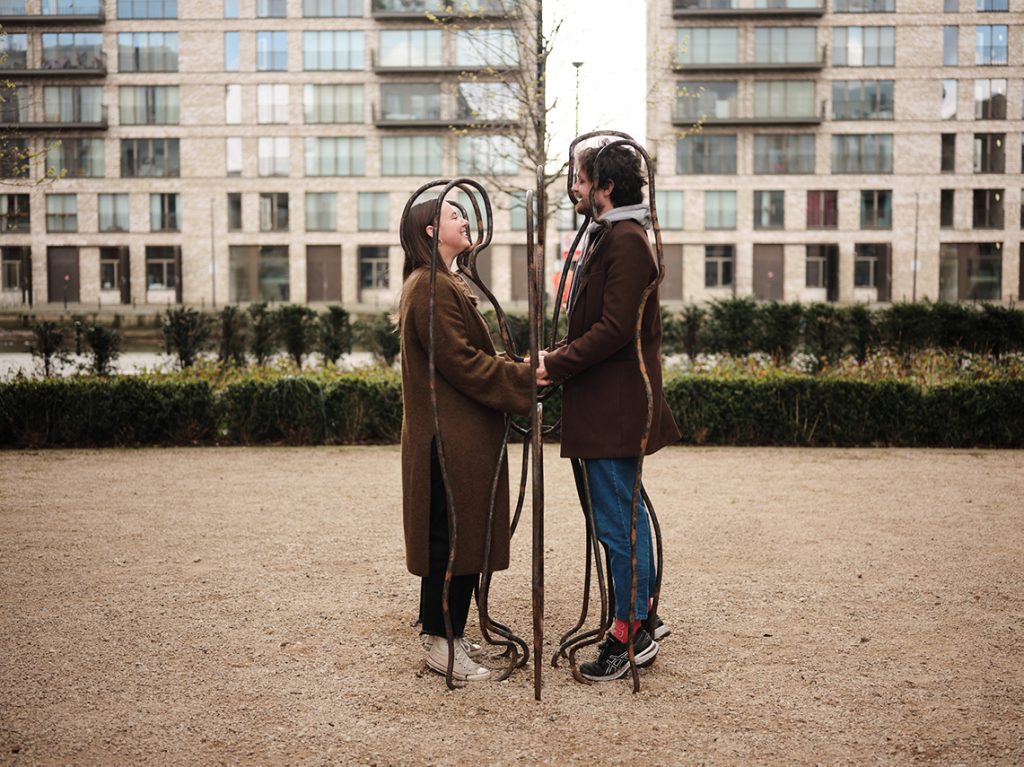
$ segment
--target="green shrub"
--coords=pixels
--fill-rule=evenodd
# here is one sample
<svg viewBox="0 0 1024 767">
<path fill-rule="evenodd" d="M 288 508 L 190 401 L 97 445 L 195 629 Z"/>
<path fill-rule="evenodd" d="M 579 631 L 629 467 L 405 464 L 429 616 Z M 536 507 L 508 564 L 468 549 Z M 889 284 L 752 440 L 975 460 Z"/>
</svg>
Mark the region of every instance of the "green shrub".
<svg viewBox="0 0 1024 767">
<path fill-rule="evenodd" d="M 851 333 L 839 309 L 832 304 L 822 303 L 812 303 L 803 311 L 803 332 L 804 350 L 814 358 L 816 369 L 836 363 L 842 356 Z"/>
<path fill-rule="evenodd" d="M 220 341 L 218 351 L 218 360 L 221 364 L 242 367 L 246 364 L 245 349 L 245 324 L 244 315 L 237 306 L 227 305 L 219 312 L 220 330 Z"/>
<path fill-rule="evenodd" d="M 281 342 L 285 350 L 294 362 L 297 368 L 301 369 L 303 359 L 309 351 L 315 340 L 317 315 L 312 309 L 305 305 L 289 304 L 280 307 L 273 312 L 273 322 Z"/>
<path fill-rule="evenodd" d="M 169 310 L 166 314 L 163 330 L 167 352 L 177 355 L 179 367 L 183 369 L 191 367 L 201 351 L 205 349 L 212 332 L 212 319 L 209 315 L 203 314 L 192 308 L 185 307 Z"/>
<path fill-rule="evenodd" d="M 776 364 L 784 363 L 791 358 L 799 343 L 803 308 L 799 303 L 784 303 L 774 301 L 758 305 L 757 316 L 757 327 L 756 349 L 770 355 Z"/>
<path fill-rule="evenodd" d="M 389 313 L 385 312 L 356 322 L 356 333 L 361 344 L 379 360 L 389 367 L 393 365 L 400 352 L 400 339 L 397 329 L 393 323 Z"/>
<path fill-rule="evenodd" d="M 48 320 L 33 326 L 33 341 L 30 346 L 30 354 L 40 363 L 45 378 L 51 377 L 57 368 L 68 361 L 69 355 L 65 346 L 66 338 L 63 330 L 54 322 Z"/>
<path fill-rule="evenodd" d="M 121 336 L 117 331 L 97 325 L 93 325 L 86 330 L 85 337 L 91 352 L 91 358 L 90 371 L 97 376 L 105 376 L 110 375 L 112 366 L 121 353 Z"/>
<path fill-rule="evenodd" d="M 261 366 L 265 364 L 267 360 L 275 351 L 275 329 L 271 313 L 269 311 L 266 303 L 261 302 L 252 304 L 248 309 L 250 329 L 250 350 L 257 364 Z"/>
<path fill-rule="evenodd" d="M 336 305 L 327 306 L 327 311 L 320 315 L 318 327 L 318 349 L 323 358 L 324 362 L 336 363 L 341 356 L 352 351 L 353 333 L 349 314 L 343 307 Z"/>
<path fill-rule="evenodd" d="M 710 351 L 724 352 L 736 356 L 750 353 L 754 348 L 757 312 L 757 304 L 750 298 L 716 300 L 710 303 L 707 327 Z"/>
</svg>

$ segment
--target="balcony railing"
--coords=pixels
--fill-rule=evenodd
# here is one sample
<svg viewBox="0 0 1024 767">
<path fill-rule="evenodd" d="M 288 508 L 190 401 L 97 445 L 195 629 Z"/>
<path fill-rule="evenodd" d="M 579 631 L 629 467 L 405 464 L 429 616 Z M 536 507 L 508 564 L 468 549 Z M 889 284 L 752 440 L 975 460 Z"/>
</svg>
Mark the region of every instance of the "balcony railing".
<svg viewBox="0 0 1024 767">
<path fill-rule="evenodd" d="M 371 9 L 373 17 L 379 20 L 399 20 L 408 21 L 412 19 L 433 17 L 442 20 L 464 19 L 468 18 L 481 19 L 511 18 L 519 15 L 518 4 L 512 0 L 373 0 Z"/>
<path fill-rule="evenodd" d="M 16 132 L 38 132 L 45 131 L 51 133 L 67 130 L 107 130 L 109 126 L 107 106 L 102 105 L 96 117 L 84 116 L 80 114 L 74 114 L 69 116 L 48 114 L 33 114 L 28 110 L 20 110 L 16 115 L 13 110 L 6 113 L 0 113 L 0 129 Z"/>
<path fill-rule="evenodd" d="M 822 47 L 820 58 L 813 61 L 779 62 L 716 62 L 712 63 L 700 62 L 691 63 L 675 61 L 672 68 L 674 72 L 737 72 L 760 71 L 819 71 L 825 68 L 828 57 L 827 45 Z"/>
<path fill-rule="evenodd" d="M 392 113 L 387 113 L 380 109 L 377 104 L 373 104 L 371 109 L 374 124 L 379 128 L 401 129 L 406 128 L 471 128 L 476 127 L 499 128 L 505 128 L 517 125 L 522 121 L 514 118 L 488 118 L 472 115 L 463 115 L 449 116 L 436 112 L 420 115 L 407 115 Z"/>
<path fill-rule="evenodd" d="M 785 17 L 814 18 L 823 16 L 826 10 L 824 3 L 794 3 L 776 0 L 771 0 L 766 3 L 740 4 L 734 0 L 673 0 L 673 17 L 679 19 L 748 16 L 762 18 Z"/>
<path fill-rule="evenodd" d="M 820 125 L 824 119 L 819 115 L 778 116 L 744 117 L 718 117 L 711 115 L 707 115 L 702 118 L 687 114 L 676 112 L 672 119 L 673 125 L 685 127 L 689 127 L 699 124 L 709 127 L 745 127 L 768 126 L 809 126 Z"/>
<path fill-rule="evenodd" d="M 102 52 L 81 51 L 68 55 L 43 59 L 40 68 L 27 68 L 23 59 L 15 59 L 13 67 L 11 58 L 0 64 L 0 74 L 15 80 L 48 78 L 49 79 L 87 78 L 105 77 L 107 73 L 106 55 Z"/>
<path fill-rule="evenodd" d="M 428 73 L 443 74 L 456 74 L 464 72 L 489 72 L 498 73 L 516 70 L 519 66 L 513 63 L 481 64 L 477 65 L 451 64 L 442 62 L 434 63 L 385 64 L 378 61 L 378 52 L 374 50 L 371 54 L 371 69 L 379 74 L 411 74 L 416 75 Z"/>
<path fill-rule="evenodd" d="M 104 6 L 102 0 L 41 0 L 40 13 L 29 13 L 25 0 L 0 0 L 0 21 L 6 26 L 62 26 L 78 24 L 100 24 L 105 22 Z"/>
</svg>

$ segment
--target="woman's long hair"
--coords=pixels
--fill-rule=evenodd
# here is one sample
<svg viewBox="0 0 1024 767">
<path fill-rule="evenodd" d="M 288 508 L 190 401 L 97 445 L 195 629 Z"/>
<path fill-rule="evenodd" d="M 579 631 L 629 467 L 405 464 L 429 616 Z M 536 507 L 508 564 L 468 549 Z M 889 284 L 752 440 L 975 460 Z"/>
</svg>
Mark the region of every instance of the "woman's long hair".
<svg viewBox="0 0 1024 767">
<path fill-rule="evenodd" d="M 407 246 L 404 254 L 403 277 L 403 283 L 407 280 L 414 270 L 420 266 L 430 268 L 432 256 L 432 238 L 427 235 L 426 230 L 428 226 L 432 226 L 440 202 L 435 198 L 418 203 L 412 206 L 403 224 L 403 229 L 401 233 L 402 240 Z M 443 262 L 439 260 L 439 266 L 443 266 Z"/>
</svg>

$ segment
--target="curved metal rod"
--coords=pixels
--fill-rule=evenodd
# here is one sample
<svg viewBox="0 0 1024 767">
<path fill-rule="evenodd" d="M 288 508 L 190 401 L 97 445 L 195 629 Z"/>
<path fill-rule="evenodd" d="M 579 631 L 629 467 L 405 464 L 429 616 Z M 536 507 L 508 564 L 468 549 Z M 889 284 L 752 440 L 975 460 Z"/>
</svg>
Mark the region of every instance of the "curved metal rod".
<svg viewBox="0 0 1024 767">
<path fill-rule="evenodd" d="M 655 543 L 655 576 L 654 585 L 651 595 L 651 603 L 646 627 L 653 639 L 654 627 L 658 611 L 663 574 L 663 545 L 661 527 L 650 498 L 645 489 L 641 486 L 642 496 L 646 506 Z"/>
<path fill-rule="evenodd" d="M 518 526 L 524 503 L 530 452 L 531 439 L 524 439 L 523 444 L 523 457 L 522 461 L 519 492 L 515 512 L 510 527 L 510 540 L 514 535 Z M 521 432 L 524 436 L 529 433 L 526 429 Z"/>
<path fill-rule="evenodd" d="M 582 607 L 578 622 L 561 636 L 558 650 L 552 656 L 551 663 L 553 667 L 557 667 L 559 657 L 565 657 L 565 646 L 568 641 L 585 623 L 589 609 L 591 574 L 592 533 L 589 523 L 589 519 L 584 514 L 586 531 L 585 566 Z M 581 475 L 582 468 L 578 459 L 570 459 L 576 488 L 582 504 L 584 494 Z"/>
</svg>

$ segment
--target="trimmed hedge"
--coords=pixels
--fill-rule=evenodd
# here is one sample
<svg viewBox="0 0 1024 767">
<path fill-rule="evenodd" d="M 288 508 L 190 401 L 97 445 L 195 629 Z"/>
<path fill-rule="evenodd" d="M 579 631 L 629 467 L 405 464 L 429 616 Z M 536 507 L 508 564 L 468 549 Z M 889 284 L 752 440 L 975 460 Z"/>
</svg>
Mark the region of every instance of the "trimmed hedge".
<svg viewBox="0 0 1024 767">
<path fill-rule="evenodd" d="M 400 378 L 391 371 L 382 372 L 235 380 L 216 390 L 209 382 L 190 379 L 132 377 L 19 380 L 0 384 L 0 448 L 234 444 L 345 444 L 398 442 L 402 428 Z M 896 380 L 862 381 L 789 375 L 724 380 L 710 376 L 667 376 L 665 392 L 687 444 L 813 446 L 1024 447 L 1024 379 L 1005 379 L 926 386 Z M 558 391 L 545 401 L 546 422 L 555 421 L 561 404 Z"/>
</svg>

